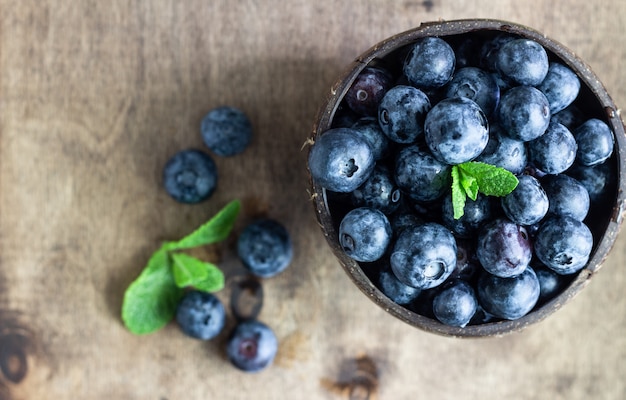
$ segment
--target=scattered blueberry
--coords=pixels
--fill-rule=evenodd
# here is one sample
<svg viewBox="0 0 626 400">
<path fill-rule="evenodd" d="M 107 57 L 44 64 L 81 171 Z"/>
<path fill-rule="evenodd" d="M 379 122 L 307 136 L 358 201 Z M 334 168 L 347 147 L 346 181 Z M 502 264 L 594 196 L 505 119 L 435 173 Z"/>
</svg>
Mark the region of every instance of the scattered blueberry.
<svg viewBox="0 0 626 400">
<path fill-rule="evenodd" d="M 585 166 L 593 166 L 604 162 L 612 155 L 614 143 L 613 133 L 606 123 L 596 118 L 593 118 L 586 121 L 572 132 L 578 145 L 577 153 L 576 157 L 579 163 Z"/>
<path fill-rule="evenodd" d="M 570 131 L 564 126 L 558 123 L 551 122 L 544 134 L 528 143 L 528 149 L 530 161 L 540 170 L 547 174 L 558 174 L 567 170 L 575 161 L 578 146 L 574 137 Z"/>
<path fill-rule="evenodd" d="M 463 327 L 467 325 L 475 314 L 478 304 L 474 290 L 468 283 L 461 280 L 457 280 L 447 283 L 433 299 L 433 313 L 438 320 L 444 324 L 452 326 Z"/>
<path fill-rule="evenodd" d="M 431 107 L 430 101 L 424 92 L 412 86 L 398 85 L 389 90 L 382 99 L 378 109 L 378 120 L 381 128 L 388 138 L 393 141 L 399 143 L 412 143 L 424 132 L 424 120 Z"/>
<path fill-rule="evenodd" d="M 526 142 L 537 138 L 543 134 L 547 128 L 551 117 L 549 102 L 544 94 L 536 88 L 529 86 L 516 86 L 507 91 L 502 95 L 499 108 L 497 112 L 499 121 L 507 135 L 514 139 Z"/>
<path fill-rule="evenodd" d="M 214 294 L 198 291 L 187 291 L 177 307 L 175 318 L 182 331 L 187 335 L 193 338 L 204 340 L 209 340 L 217 336 L 223 330 L 225 323 L 225 311 L 224 307 L 218 298 Z"/>
<path fill-rule="evenodd" d="M 549 200 L 545 191 L 537 179 L 529 175 L 523 175 L 518 177 L 518 185 L 511 193 L 501 198 L 502 206 L 507 217 L 512 221 L 519 225 L 532 225 L 541 221 L 548 211 L 549 205 Z"/>
<path fill-rule="evenodd" d="M 358 75 L 345 95 L 345 101 L 352 110 L 359 115 L 366 116 L 376 116 L 379 104 L 385 94 L 392 86 L 391 76 L 386 70 L 375 67 L 366 67 Z"/>
<path fill-rule="evenodd" d="M 326 189 L 337 192 L 351 192 L 365 182 L 375 165 L 372 149 L 366 140 L 348 128 L 336 128 L 328 131 L 319 137 L 313 145 L 308 157 L 308 166 L 313 179 Z"/>
<path fill-rule="evenodd" d="M 219 156 L 229 157 L 243 152 L 252 140 L 252 126 L 246 114 L 242 111 L 236 108 L 228 106 L 222 106 L 209 111 L 202 120 L 201 125 L 201 135 L 206 146 Z"/>
<path fill-rule="evenodd" d="M 558 216 L 556 217 L 551 217 L 542 224 L 535 238 L 535 253 L 538 259 L 549 268 L 562 275 L 572 274 L 583 268 L 586 264 L 589 258 L 593 244 L 593 239 L 592 234 L 588 227 L 582 222 L 570 217 L 564 216 Z"/>
<path fill-rule="evenodd" d="M 283 225 L 272 219 L 265 218 L 253 222 L 247 225 L 238 237 L 237 246 L 237 253 L 244 266 L 255 275 L 259 277 L 265 278 L 274 276 L 283 271 L 289 266 L 293 256 L 293 249 L 291 240 L 288 232 Z"/>
<path fill-rule="evenodd" d="M 415 86 L 421 88 L 441 87 L 447 83 L 452 77 L 455 67 L 455 56 L 454 51 L 450 45 L 441 38 L 433 37 L 425 37 L 417 40 L 408 54 L 404 63 L 403 70 L 410 83 Z"/>
<path fill-rule="evenodd" d="M 218 179 L 217 168 L 212 158 L 207 154 L 199 150 L 192 149 L 180 151 L 168 160 L 163 170 L 163 179 L 165 188 L 168 194 L 177 201 L 190 204 L 197 203 L 207 199 L 212 195 L 216 188 Z"/>
<path fill-rule="evenodd" d="M 560 63 L 552 62 L 549 66 L 548 72 L 545 78 L 537 88 L 544 93 L 550 104 L 550 110 L 553 115 L 561 111 L 571 104 L 577 98 L 580 88 L 580 81 L 575 73 L 571 69 Z"/>
<path fill-rule="evenodd" d="M 340 224 L 338 234 L 341 247 L 347 255 L 357 261 L 368 262 L 372 262 L 377 260 L 383 256 L 391 240 L 392 232 L 390 223 L 386 216 L 378 210 L 366 207 L 360 207 L 352 210 L 344 216 Z"/>
<path fill-rule="evenodd" d="M 268 325 L 256 320 L 246 320 L 238 323 L 232 332 L 228 340 L 226 350 L 228 358 L 235 367 L 245 372 L 258 372 L 266 368 L 272 364 L 278 350 L 278 342 L 274 332 Z"/>
<path fill-rule="evenodd" d="M 539 282 L 533 268 L 529 266 L 521 274 L 506 278 L 496 276 L 486 272 L 482 274 L 478 281 L 477 288 L 477 295 L 479 302 L 484 310 L 496 317 L 511 320 L 515 320 L 520 318 L 529 313 L 537 303 L 540 292 Z"/>
<path fill-rule="evenodd" d="M 532 40 L 522 38 L 509 41 L 501 46 L 496 55 L 496 70 L 506 78 L 520 85 L 524 85 L 535 86 L 540 84 L 545 78 L 548 72 L 549 66 L 548 56 L 544 48 L 538 43 Z"/>
<path fill-rule="evenodd" d="M 530 263 L 532 256 L 532 245 L 528 234 L 525 228 L 514 223 L 505 218 L 499 218 L 490 222 L 484 226 L 478 236 L 478 241 L 476 254 L 481 264 L 486 271 L 494 275 L 505 278 L 517 275 L 524 271 Z"/>
<path fill-rule="evenodd" d="M 457 248 L 455 239 L 448 229 L 439 224 L 433 223 L 424 224 L 408 228 L 401 233 L 394 245 L 390 258 L 391 268 L 400 281 L 407 285 L 421 289 L 427 289 L 436 287 L 448 278 L 456 266 Z"/>
<path fill-rule="evenodd" d="M 481 108 L 471 99 L 460 97 L 443 99 L 431 109 L 426 116 L 424 127 L 426 143 L 434 156 L 441 161 L 450 164 L 458 164 L 472 160 L 482 153 L 489 139 L 488 120 Z"/>
</svg>

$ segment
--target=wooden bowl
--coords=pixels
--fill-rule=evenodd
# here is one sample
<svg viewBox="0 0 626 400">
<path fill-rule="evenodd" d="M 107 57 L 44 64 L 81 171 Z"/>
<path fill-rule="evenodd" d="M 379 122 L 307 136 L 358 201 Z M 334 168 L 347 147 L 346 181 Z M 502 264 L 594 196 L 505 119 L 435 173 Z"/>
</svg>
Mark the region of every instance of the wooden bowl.
<svg viewBox="0 0 626 400">
<path fill-rule="evenodd" d="M 410 44 L 423 37 L 436 36 L 452 40 L 465 35 L 489 36 L 504 32 L 531 39 L 543 45 L 551 58 L 560 60 L 577 74 L 581 82 L 581 89 L 576 104 L 585 108 L 587 114 L 605 121 L 614 132 L 616 144 L 612 157 L 608 161 L 615 174 L 614 182 L 610 188 L 606 206 L 595 206 L 586 220 L 594 235 L 594 245 L 588 264 L 579 272 L 571 277 L 569 283 L 559 295 L 517 320 L 504 320 L 477 325 L 469 325 L 462 328 L 444 325 L 435 319 L 421 315 L 393 302 L 378 289 L 358 263 L 344 254 L 338 242 L 338 221 L 333 216 L 333 204 L 329 200 L 325 189 L 310 179 L 310 188 L 316 216 L 328 243 L 345 271 L 357 287 L 380 307 L 401 320 L 413 326 L 429 332 L 452 337 L 483 337 L 498 336 L 523 329 L 527 326 L 539 322 L 563 306 L 584 288 L 594 274 L 599 270 L 613 245 L 622 223 L 625 205 L 625 158 L 626 150 L 624 127 L 617 108 L 602 84 L 588 66 L 569 49 L 539 32 L 525 26 L 498 20 L 476 19 L 468 20 L 441 21 L 422 24 L 417 28 L 395 35 L 373 46 L 352 62 L 333 86 L 315 121 L 309 142 L 313 142 L 332 126 L 334 118 L 342 103 L 342 99 L 359 73 L 367 66 L 395 58 Z"/>
</svg>

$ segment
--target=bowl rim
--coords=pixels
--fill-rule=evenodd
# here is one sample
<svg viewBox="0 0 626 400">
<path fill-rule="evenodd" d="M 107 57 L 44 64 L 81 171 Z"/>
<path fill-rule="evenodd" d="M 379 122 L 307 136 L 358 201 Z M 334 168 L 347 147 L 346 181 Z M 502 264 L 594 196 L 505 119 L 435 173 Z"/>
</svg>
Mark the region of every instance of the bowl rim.
<svg viewBox="0 0 626 400">
<path fill-rule="evenodd" d="M 614 205 L 608 225 L 585 266 L 563 292 L 537 309 L 516 320 L 504 320 L 478 325 L 469 325 L 462 328 L 445 325 L 434 319 L 420 315 L 390 300 L 371 282 L 357 262 L 347 256 L 338 245 L 338 237 L 328 207 L 325 189 L 313 181 L 307 166 L 312 201 L 318 222 L 326 240 L 345 271 L 356 286 L 375 303 L 389 313 L 408 324 L 428 332 L 451 337 L 493 337 L 519 331 L 546 318 L 572 299 L 588 284 L 589 280 L 602 266 L 614 244 L 621 227 L 626 208 L 626 139 L 625 128 L 618 109 L 603 85 L 588 65 L 565 46 L 530 27 L 509 21 L 481 18 L 426 22 L 415 28 L 401 32 L 379 42 L 364 52 L 348 65 L 333 85 L 317 115 L 307 143 L 311 143 L 329 128 L 342 99 L 358 74 L 376 58 L 381 58 L 402 47 L 410 44 L 423 37 L 432 36 L 442 37 L 483 31 L 506 32 L 534 40 L 558 57 L 575 72 L 583 84 L 588 87 L 606 114 L 606 119 L 614 133 L 616 145 L 617 183 Z"/>
</svg>

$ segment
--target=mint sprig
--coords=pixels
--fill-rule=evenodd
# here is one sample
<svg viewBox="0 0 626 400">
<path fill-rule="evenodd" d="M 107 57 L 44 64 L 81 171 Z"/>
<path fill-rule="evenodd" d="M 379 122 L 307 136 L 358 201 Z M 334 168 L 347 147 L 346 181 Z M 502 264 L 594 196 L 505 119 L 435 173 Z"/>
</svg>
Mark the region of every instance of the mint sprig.
<svg viewBox="0 0 626 400">
<path fill-rule="evenodd" d="M 452 199 L 454 218 L 459 220 L 464 214 L 464 210 L 467 197 L 475 201 L 479 192 L 486 195 L 502 197 L 510 193 L 517 187 L 518 179 L 509 171 L 503 168 L 494 166 L 486 163 L 470 161 L 453 166 L 451 171 L 452 183 Z"/>
<path fill-rule="evenodd" d="M 205 262 L 179 251 L 216 243 L 228 238 L 241 207 L 239 200 L 234 200 L 229 203 L 211 219 L 190 234 L 177 241 L 165 242 L 158 250 L 153 253 L 144 269 L 125 291 L 121 313 L 124 324 L 132 333 L 140 335 L 151 333 L 164 327 L 174 316 L 177 305 L 184 293 L 184 288 L 193 287 L 198 290 L 210 292 L 221 290 L 224 285 L 224 276 L 221 270 L 213 264 Z"/>
</svg>

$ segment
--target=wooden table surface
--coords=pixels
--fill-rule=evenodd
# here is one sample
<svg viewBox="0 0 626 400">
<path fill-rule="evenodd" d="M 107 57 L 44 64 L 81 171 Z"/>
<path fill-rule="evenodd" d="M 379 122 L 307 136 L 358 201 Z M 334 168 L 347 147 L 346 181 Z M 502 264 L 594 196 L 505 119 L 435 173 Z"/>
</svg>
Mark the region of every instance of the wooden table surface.
<svg viewBox="0 0 626 400">
<path fill-rule="evenodd" d="M 618 106 L 626 104 L 626 43 L 622 38 L 626 21 L 626 2 L 592 0 L 552 1 L 400 1 L 262 0 L 108 1 L 0 0 L 0 373 L 0 399 L 335 399 L 364 397 L 360 381 L 370 382 L 373 399 L 626 399 L 626 355 L 625 236 L 621 234 L 602 270 L 572 302 L 543 322 L 520 333 L 493 339 L 452 339 L 419 331 L 386 314 L 356 289 L 327 248 L 308 198 L 303 144 L 325 95 L 344 66 L 379 40 L 430 20 L 480 17 L 504 19 L 532 26 L 571 48 L 588 63 L 604 83 Z M 263 281 L 265 303 L 259 318 L 274 328 L 281 345 L 275 364 L 259 374 L 243 374 L 230 366 L 224 356 L 225 333 L 209 343 L 184 338 L 174 323 L 149 336 L 132 336 L 123 325 L 119 316 L 124 291 L 162 240 L 182 237 L 235 197 L 244 204 L 235 232 L 254 216 L 266 215 L 283 222 L 293 237 L 296 255 L 290 268 L 280 276 Z M 219 189 L 208 202 L 193 206 L 174 203 L 161 187 L 161 171 L 165 161 L 179 149 L 202 146 L 198 124 L 208 109 L 225 104 L 240 107 L 250 115 L 256 133 L 246 153 L 230 158 L 215 157 L 220 173 Z M 232 239 L 220 248 L 220 264 L 229 278 L 243 270 L 234 256 Z M 227 302 L 229 286 L 217 295 Z"/>
</svg>

